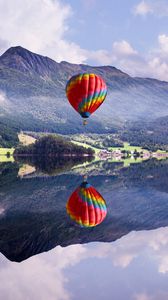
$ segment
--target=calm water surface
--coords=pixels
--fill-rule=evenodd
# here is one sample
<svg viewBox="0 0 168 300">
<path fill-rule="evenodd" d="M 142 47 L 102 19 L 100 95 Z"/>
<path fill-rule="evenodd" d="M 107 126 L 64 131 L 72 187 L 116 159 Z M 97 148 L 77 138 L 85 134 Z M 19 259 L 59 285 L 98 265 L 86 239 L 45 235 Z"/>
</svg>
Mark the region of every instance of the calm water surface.
<svg viewBox="0 0 168 300">
<path fill-rule="evenodd" d="M 35 166 L 24 167 L 16 163 L 0 165 L 0 299 L 26 299 L 83 300 L 87 299 L 146 300 L 168 300 L 168 164 L 168 160 L 162 161 L 150 160 L 139 164 L 132 164 L 128 168 L 119 163 L 113 164 L 105 161 L 87 167 L 88 181 L 103 197 L 106 201 L 107 209 L 107 215 L 104 221 L 96 227 L 88 228 L 82 228 L 70 218 L 66 211 L 66 204 L 71 194 L 82 182 L 82 174 L 86 172 L 83 166 L 74 168 L 72 163 L 55 165 L 48 169 Z"/>
</svg>

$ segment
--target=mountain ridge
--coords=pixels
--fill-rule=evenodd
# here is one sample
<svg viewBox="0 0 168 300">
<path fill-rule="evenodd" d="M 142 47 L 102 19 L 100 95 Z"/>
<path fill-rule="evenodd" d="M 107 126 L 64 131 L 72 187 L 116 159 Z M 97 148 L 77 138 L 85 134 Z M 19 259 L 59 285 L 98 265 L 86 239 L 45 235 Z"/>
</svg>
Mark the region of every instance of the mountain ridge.
<svg viewBox="0 0 168 300">
<path fill-rule="evenodd" d="M 60 64 L 61 65 L 66 65 L 74 67 L 75 66 L 86 67 L 90 67 L 89 65 L 85 64 L 80 64 L 78 65 L 70 63 L 66 61 L 62 61 L 59 63 L 55 61 L 47 56 L 40 55 L 30 51 L 20 46 L 15 46 L 17 47 L 12 47 L 10 48 L 1 55 L 0 58 L 1 63 L 5 64 L 6 60 L 7 57 L 12 56 L 20 56 L 26 61 L 30 62 L 30 58 L 34 59 L 35 58 L 39 64 L 41 62 L 46 66 L 44 67 L 48 67 L 46 63 L 50 63 L 50 66 L 55 66 L 57 65 L 59 69 Z M 108 66 L 102 66 L 102 68 L 104 68 L 108 69 L 115 70 L 124 76 L 129 76 L 129 75 L 116 68 L 112 66 L 106 65 Z M 97 66 L 90 66 L 94 69 L 100 68 Z M 53 71 L 51 67 L 49 71 Z M 33 67 L 33 66 L 34 65 L 30 66 Z M 55 69 L 54 70 L 55 72 Z"/>
</svg>

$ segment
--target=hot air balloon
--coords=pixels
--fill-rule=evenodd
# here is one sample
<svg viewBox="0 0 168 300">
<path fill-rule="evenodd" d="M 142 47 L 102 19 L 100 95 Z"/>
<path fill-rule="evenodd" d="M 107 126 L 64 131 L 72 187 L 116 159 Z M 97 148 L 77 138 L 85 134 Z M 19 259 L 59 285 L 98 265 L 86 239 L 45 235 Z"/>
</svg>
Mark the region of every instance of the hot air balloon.
<svg viewBox="0 0 168 300">
<path fill-rule="evenodd" d="M 85 181 L 73 192 L 68 201 L 66 205 L 66 208 L 67 212 L 71 218 L 73 220 L 82 227 L 93 227 L 99 224 L 105 219 L 107 212 L 106 202 L 97 190 L 87 182 Z"/>
<path fill-rule="evenodd" d="M 66 94 L 68 99 L 70 103 L 76 111 L 80 114 L 83 119 L 87 118 L 98 109 L 98 108 L 103 102 L 104 101 L 107 94 L 107 88 L 105 83 L 103 79 L 99 76 L 95 74 L 91 73 L 83 73 L 72 76 L 70 79 L 67 83 L 66 88 Z M 85 119 L 83 125 L 86 125 L 87 123 Z"/>
</svg>

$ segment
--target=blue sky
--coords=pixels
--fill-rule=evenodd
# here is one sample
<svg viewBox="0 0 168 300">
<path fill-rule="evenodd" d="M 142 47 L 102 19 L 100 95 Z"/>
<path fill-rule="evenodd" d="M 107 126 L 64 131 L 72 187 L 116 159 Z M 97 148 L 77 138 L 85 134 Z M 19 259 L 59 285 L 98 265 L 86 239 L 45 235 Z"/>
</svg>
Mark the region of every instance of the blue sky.
<svg viewBox="0 0 168 300">
<path fill-rule="evenodd" d="M 70 24 L 72 28 L 71 38 L 83 47 L 92 50 L 97 50 L 103 48 L 111 50 L 112 43 L 118 40 L 127 40 L 137 48 L 140 50 L 144 51 L 150 47 L 149 40 L 153 44 L 156 42 L 158 34 L 165 29 L 164 19 L 159 20 L 151 15 L 151 16 L 143 18 L 139 16 L 135 16 L 133 12 L 135 5 L 138 1 L 125 0 L 111 1 L 107 0 L 101 1 L 102 0 L 92 1 L 90 6 L 85 4 L 85 1 L 77 1 L 73 0 L 69 1 L 73 10 L 74 16 L 70 20 Z M 153 25 L 156 29 L 154 31 Z"/>
<path fill-rule="evenodd" d="M 20 45 L 34 52 L 51 57 L 57 61 L 64 60 L 75 63 L 85 63 L 93 65 L 113 65 L 119 68 L 133 76 L 152 77 L 168 81 L 168 0 L 80 0 L 0 0 L 0 53 L 3 53 L 8 47 L 13 46 Z"/>
</svg>

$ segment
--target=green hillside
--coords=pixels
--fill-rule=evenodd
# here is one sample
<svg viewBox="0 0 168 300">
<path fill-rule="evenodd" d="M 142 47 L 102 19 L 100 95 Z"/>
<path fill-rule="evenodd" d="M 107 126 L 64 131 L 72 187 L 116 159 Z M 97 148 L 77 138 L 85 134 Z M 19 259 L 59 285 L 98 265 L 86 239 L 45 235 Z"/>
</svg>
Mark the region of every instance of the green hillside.
<svg viewBox="0 0 168 300">
<path fill-rule="evenodd" d="M 17 132 L 17 128 L 13 127 L 10 126 L 6 124 L 1 121 L 0 122 L 0 148 L 10 148 L 16 146 L 19 141 L 18 138 Z"/>
</svg>

